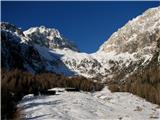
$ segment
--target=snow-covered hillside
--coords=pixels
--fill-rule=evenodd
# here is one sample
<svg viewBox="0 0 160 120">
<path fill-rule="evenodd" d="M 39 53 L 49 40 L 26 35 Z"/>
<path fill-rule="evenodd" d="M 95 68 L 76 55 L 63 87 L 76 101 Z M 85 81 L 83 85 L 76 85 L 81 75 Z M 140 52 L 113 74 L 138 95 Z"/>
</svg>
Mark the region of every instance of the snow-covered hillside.
<svg viewBox="0 0 160 120">
<path fill-rule="evenodd" d="M 120 79 L 124 79 L 127 75 L 132 73 L 140 67 L 147 65 L 149 63 L 156 52 L 159 51 L 158 44 L 158 39 L 160 39 L 160 20 L 159 22 L 160 16 L 160 7 L 152 8 L 148 10 L 141 15 L 128 22 L 125 26 L 121 28 L 110 37 L 100 48 L 96 53 L 90 54 L 78 52 L 75 47 L 67 47 L 72 45 L 70 44 L 66 46 L 60 47 L 61 49 L 54 47 L 48 47 L 51 49 L 52 53 L 56 53 L 60 55 L 60 59 L 68 69 L 70 71 L 75 75 L 82 75 L 86 77 L 93 78 L 97 80 L 101 79 L 103 81 L 117 79 L 117 73 L 119 73 Z M 35 35 L 41 38 L 42 34 L 46 38 L 42 40 L 48 41 L 46 40 L 52 41 L 51 36 L 54 38 L 56 37 L 48 31 L 56 31 L 55 29 L 51 29 L 43 27 L 36 28 L 32 28 L 28 30 L 24 33 L 32 39 L 36 39 Z M 61 40 L 57 43 L 61 45 L 60 41 L 64 41 L 61 43 L 66 43 L 65 39 L 62 39 L 58 31 L 58 36 Z M 69 72 L 61 72 L 54 70 L 59 73 L 71 73 Z M 37 44 L 40 45 L 42 44 Z"/>
<path fill-rule="evenodd" d="M 120 93 L 122 92 L 115 93 L 111 93 L 106 86 L 102 91 L 94 93 L 76 92 L 60 92 L 56 95 L 50 96 L 40 96 L 34 97 L 33 95 L 29 95 L 25 96 L 18 106 L 22 108 L 22 117 L 23 117 L 28 120 L 30 119 L 39 120 L 54 120 L 52 119 L 59 120 L 85 120 L 83 119 L 99 120 L 101 119 L 106 120 L 156 120 L 160 119 L 160 108 L 158 108 L 158 106 L 145 101 L 145 100 L 129 93 Z"/>
<path fill-rule="evenodd" d="M 92 77 L 96 79 L 100 79 L 104 82 L 107 80 L 115 80 L 119 79 L 119 80 L 123 79 L 130 74 L 131 74 L 135 71 L 140 67 L 143 67 L 150 63 L 150 62 L 157 52 L 160 52 L 158 39 L 159 41 L 160 37 L 160 7 L 156 7 L 158 8 L 153 8 L 149 9 L 139 16 L 130 21 L 116 32 L 102 45 L 98 51 L 92 54 L 76 53 L 73 51 L 59 51 L 60 55 L 62 52 L 63 54 L 62 60 L 66 65 L 67 66 L 78 74 L 88 77 Z"/>
</svg>

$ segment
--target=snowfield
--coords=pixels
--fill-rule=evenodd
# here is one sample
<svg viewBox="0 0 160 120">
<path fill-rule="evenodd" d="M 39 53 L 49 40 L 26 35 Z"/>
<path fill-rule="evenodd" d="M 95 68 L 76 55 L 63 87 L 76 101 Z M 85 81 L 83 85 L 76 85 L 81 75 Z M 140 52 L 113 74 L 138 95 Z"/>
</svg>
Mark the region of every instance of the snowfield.
<svg viewBox="0 0 160 120">
<path fill-rule="evenodd" d="M 25 96 L 18 106 L 22 108 L 22 117 L 28 120 L 82 120 L 86 119 L 95 120 L 145 120 L 160 120 L 160 108 L 156 105 L 146 101 L 143 99 L 129 93 L 122 92 L 112 93 L 109 91 L 107 87 L 105 87 L 102 91 L 93 93 L 81 92 L 67 92 L 63 90 L 55 95 L 49 96 L 37 96 L 29 95 Z"/>
</svg>

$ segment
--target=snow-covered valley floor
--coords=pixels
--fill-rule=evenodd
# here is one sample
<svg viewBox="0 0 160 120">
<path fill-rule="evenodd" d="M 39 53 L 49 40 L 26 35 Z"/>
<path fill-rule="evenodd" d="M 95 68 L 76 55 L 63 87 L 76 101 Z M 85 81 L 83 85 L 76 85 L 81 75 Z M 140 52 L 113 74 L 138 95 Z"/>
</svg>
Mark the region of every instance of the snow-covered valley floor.
<svg viewBox="0 0 160 120">
<path fill-rule="evenodd" d="M 34 97 L 33 95 L 29 95 L 25 96 L 18 106 L 22 108 L 22 115 L 25 119 L 30 120 L 83 120 L 87 119 L 92 120 L 153 120 L 151 119 L 160 120 L 160 109 L 158 106 L 146 101 L 143 99 L 129 93 L 119 92 L 115 93 L 111 93 L 106 86 L 102 91 L 93 93 L 81 92 L 60 92 L 56 95 L 48 96 L 40 96 Z"/>
</svg>

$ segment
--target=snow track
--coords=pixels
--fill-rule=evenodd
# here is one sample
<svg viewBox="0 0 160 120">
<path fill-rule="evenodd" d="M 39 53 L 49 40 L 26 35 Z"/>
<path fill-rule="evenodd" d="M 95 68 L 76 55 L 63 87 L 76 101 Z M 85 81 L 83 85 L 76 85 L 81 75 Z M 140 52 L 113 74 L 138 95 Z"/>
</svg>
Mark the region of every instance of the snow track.
<svg viewBox="0 0 160 120">
<path fill-rule="evenodd" d="M 56 95 L 50 96 L 39 96 L 35 97 L 31 95 L 25 96 L 21 102 L 18 106 L 22 108 L 23 113 L 22 113 L 24 118 L 28 120 L 33 120 L 31 119 L 38 120 L 55 120 L 85 120 L 83 119 L 98 120 L 102 119 L 105 120 L 150 120 L 154 119 L 156 120 L 160 120 L 160 110 L 157 105 L 155 105 L 145 101 L 145 100 L 129 93 L 120 93 L 122 92 L 115 93 L 111 93 L 106 86 L 102 91 L 94 93 L 78 92 L 61 92 Z"/>
</svg>

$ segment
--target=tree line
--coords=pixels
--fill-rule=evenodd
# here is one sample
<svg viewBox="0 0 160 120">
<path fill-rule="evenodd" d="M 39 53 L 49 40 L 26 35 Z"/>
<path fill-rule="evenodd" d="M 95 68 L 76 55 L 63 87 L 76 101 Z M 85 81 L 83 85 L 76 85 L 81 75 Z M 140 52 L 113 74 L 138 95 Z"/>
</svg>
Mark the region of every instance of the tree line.
<svg viewBox="0 0 160 120">
<path fill-rule="evenodd" d="M 126 79 L 124 83 L 117 82 L 111 83 L 109 83 L 109 89 L 113 92 L 129 92 L 139 96 L 146 99 L 147 100 L 153 103 L 160 105 L 160 66 L 158 65 L 154 66 L 151 66 L 144 69 L 139 69 L 138 71 L 131 75 L 127 78 Z"/>
<path fill-rule="evenodd" d="M 92 82 L 94 81 L 81 76 L 67 77 L 59 74 L 49 73 L 40 73 L 35 75 L 31 73 L 22 71 L 17 69 L 8 71 L 3 69 L 1 71 L 1 96 L 2 98 L 1 103 L 2 119 L 13 119 L 15 115 L 16 114 L 14 114 L 17 109 L 16 106 L 17 102 L 21 100 L 23 96 L 29 94 L 33 94 L 39 91 L 44 91 L 51 88 L 58 87 L 70 87 L 85 91 L 90 92 L 92 92 L 100 90 L 103 88 L 103 85 L 99 83 L 95 82 Z"/>
</svg>

